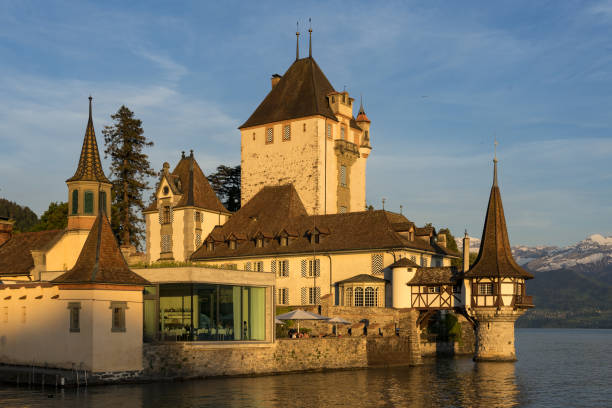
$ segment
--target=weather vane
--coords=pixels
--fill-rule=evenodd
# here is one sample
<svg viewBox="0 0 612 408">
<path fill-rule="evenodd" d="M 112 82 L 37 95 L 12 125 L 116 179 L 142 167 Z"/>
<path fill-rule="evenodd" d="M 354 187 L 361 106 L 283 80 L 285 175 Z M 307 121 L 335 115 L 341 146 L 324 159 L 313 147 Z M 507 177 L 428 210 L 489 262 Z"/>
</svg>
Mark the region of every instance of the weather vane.
<svg viewBox="0 0 612 408">
<path fill-rule="evenodd" d="M 496 138 L 494 138 L 494 160 L 497 161 L 496 151 L 497 149 L 498 144 L 499 144 Z"/>
</svg>

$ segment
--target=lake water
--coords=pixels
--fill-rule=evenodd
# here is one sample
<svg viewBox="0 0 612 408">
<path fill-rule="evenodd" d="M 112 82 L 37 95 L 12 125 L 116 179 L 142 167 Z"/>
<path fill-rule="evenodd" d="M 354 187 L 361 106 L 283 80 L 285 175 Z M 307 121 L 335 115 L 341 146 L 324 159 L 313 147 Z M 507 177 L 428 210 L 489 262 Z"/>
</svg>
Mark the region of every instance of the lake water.
<svg viewBox="0 0 612 408">
<path fill-rule="evenodd" d="M 519 362 L 513 363 L 475 363 L 468 357 L 449 359 L 427 359 L 422 367 L 400 367 L 283 375 L 248 378 L 230 378 L 136 385 L 91 387 L 87 389 L 61 391 L 21 388 L 0 385 L 0 407 L 114 407 L 318 407 L 360 406 L 437 407 L 612 407 L 612 330 L 548 329 L 518 329 L 516 341 Z"/>
</svg>

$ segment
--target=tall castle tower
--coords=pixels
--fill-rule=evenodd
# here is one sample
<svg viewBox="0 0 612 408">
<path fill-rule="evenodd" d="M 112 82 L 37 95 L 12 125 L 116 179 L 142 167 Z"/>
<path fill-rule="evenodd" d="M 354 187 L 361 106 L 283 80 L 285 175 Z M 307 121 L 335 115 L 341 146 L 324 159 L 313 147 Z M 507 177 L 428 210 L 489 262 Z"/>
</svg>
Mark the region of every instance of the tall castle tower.
<svg viewBox="0 0 612 408">
<path fill-rule="evenodd" d="M 89 232 L 99 212 L 104 211 L 110 220 L 111 190 L 112 185 L 103 172 L 92 119 L 92 97 L 89 96 L 89 116 L 79 161 L 75 174 L 67 180 L 69 209 L 68 216 L 68 231 L 84 231 Z"/>
<path fill-rule="evenodd" d="M 309 214 L 330 214 L 365 210 L 366 162 L 371 150 L 370 139 L 370 121 L 361 105 L 357 119 L 353 116 L 354 100 L 347 91 L 336 92 L 312 56 L 311 45 L 308 58 L 299 58 L 299 48 L 296 49 L 296 59 L 283 76 L 273 75 L 271 81 L 272 89 L 246 122 L 239 128 L 241 132 L 241 200 L 243 205 L 266 185 L 293 184 Z"/>
</svg>

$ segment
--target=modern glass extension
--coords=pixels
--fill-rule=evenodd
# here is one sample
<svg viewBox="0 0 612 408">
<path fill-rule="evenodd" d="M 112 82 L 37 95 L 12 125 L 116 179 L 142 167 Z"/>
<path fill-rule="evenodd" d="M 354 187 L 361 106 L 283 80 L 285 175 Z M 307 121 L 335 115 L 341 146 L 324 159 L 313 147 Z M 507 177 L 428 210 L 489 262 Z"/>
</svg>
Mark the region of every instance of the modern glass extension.
<svg viewBox="0 0 612 408">
<path fill-rule="evenodd" d="M 266 293 L 264 287 L 237 286 L 208 284 L 162 284 L 145 288 L 144 299 L 144 341 L 158 340 L 165 341 L 244 341 L 265 340 Z"/>
</svg>

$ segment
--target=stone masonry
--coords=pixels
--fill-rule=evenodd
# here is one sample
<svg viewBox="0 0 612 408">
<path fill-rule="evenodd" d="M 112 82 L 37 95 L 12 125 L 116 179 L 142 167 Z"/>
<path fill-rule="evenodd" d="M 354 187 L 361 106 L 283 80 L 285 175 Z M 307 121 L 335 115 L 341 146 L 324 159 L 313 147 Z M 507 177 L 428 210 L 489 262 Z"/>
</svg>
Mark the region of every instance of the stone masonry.
<svg viewBox="0 0 612 408">
<path fill-rule="evenodd" d="M 522 310 L 514 310 L 510 307 L 503 307 L 499 309 L 493 308 L 479 308 L 474 310 L 474 317 L 477 322 L 476 331 L 476 350 L 474 358 L 475 361 L 516 361 L 514 326 L 515 322 L 524 311 Z"/>
</svg>

